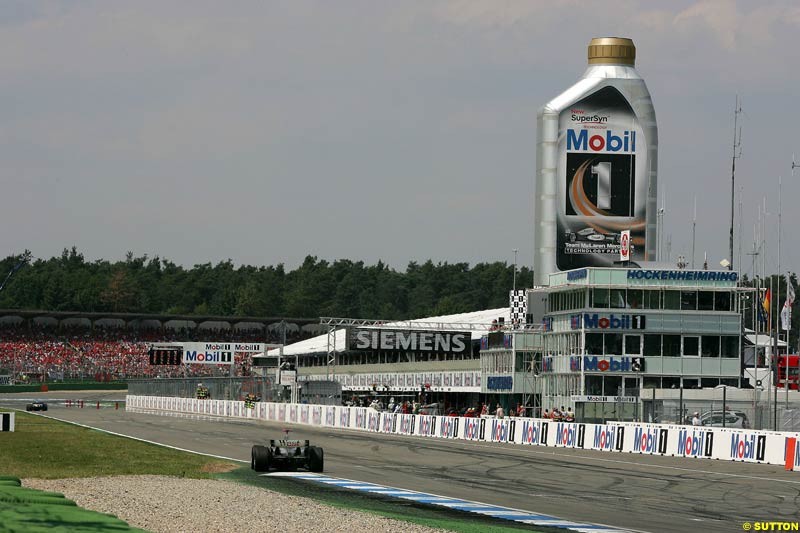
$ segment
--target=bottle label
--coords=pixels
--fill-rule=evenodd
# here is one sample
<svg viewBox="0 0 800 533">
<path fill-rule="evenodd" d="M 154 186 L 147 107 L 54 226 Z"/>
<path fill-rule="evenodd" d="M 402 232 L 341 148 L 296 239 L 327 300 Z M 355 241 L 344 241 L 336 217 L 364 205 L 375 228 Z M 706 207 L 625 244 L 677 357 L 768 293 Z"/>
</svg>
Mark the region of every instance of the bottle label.
<svg viewBox="0 0 800 533">
<path fill-rule="evenodd" d="M 634 261 L 644 259 L 647 186 L 648 181 L 646 144 L 642 128 L 630 104 L 615 87 L 606 86 L 577 102 L 559 114 L 559 156 L 558 163 L 559 189 L 557 237 L 557 266 L 560 271 L 590 266 L 611 266 L 619 259 L 621 231 L 630 230 L 630 259 Z"/>
</svg>

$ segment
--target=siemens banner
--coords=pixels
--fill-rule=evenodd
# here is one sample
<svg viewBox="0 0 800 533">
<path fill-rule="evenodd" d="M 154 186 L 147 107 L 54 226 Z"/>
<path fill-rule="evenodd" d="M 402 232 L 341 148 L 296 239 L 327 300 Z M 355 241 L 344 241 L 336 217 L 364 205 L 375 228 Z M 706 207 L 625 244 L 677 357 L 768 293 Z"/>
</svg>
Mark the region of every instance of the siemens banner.
<svg viewBox="0 0 800 533">
<path fill-rule="evenodd" d="M 348 331 L 348 346 L 350 350 L 361 351 L 365 350 L 374 351 L 428 352 L 457 354 L 469 352 L 470 347 L 471 333 L 465 332 L 390 330 L 382 329 L 367 329 L 355 328 Z"/>
</svg>

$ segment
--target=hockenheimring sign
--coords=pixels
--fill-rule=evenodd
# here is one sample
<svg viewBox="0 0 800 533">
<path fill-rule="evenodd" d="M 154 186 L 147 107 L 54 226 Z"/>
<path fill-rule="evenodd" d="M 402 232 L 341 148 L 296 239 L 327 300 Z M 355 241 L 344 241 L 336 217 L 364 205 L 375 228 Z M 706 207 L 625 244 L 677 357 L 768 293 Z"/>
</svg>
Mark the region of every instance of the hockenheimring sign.
<svg viewBox="0 0 800 533">
<path fill-rule="evenodd" d="M 470 332 L 409 330 L 398 330 L 351 328 L 348 332 L 348 349 L 356 351 L 389 351 L 450 353 L 457 354 L 470 351 L 471 336 Z"/>
</svg>

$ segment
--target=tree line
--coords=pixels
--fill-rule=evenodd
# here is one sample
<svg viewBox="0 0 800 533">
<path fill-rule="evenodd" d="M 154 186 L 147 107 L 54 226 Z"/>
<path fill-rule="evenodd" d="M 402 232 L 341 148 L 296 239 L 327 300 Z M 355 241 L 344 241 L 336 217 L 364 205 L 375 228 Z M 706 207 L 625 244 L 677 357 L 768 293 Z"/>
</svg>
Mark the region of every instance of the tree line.
<svg viewBox="0 0 800 533">
<path fill-rule="evenodd" d="M 297 269 L 287 271 L 283 264 L 271 266 L 234 265 L 231 260 L 200 264 L 187 269 L 167 259 L 129 254 L 121 261 L 87 261 L 74 246 L 55 258 L 30 260 L 30 253 L 9 256 L 0 262 L 0 282 L 8 278 L 0 294 L 0 309 L 238 316 L 281 316 L 299 318 L 326 316 L 387 319 L 409 319 L 474 311 L 508 306 L 508 294 L 514 282 L 514 266 L 503 262 L 469 264 L 426 261 L 422 264 L 410 262 L 402 273 L 381 262 L 371 265 L 344 259 L 331 262 L 309 255 Z M 517 270 L 517 283 L 520 287 L 529 285 L 533 275 L 527 267 Z"/>
<path fill-rule="evenodd" d="M 55 258 L 31 260 L 29 251 L 0 260 L 0 309 L 234 316 L 278 316 L 298 318 L 315 318 L 321 316 L 386 319 L 411 319 L 475 311 L 508 306 L 508 293 L 514 282 L 514 266 L 505 262 L 479 263 L 471 266 L 467 263 L 410 262 L 404 271 L 398 271 L 381 262 L 371 265 L 344 259 L 331 262 L 309 255 L 297 269 L 287 271 L 283 264 L 272 266 L 234 266 L 231 260 L 200 264 L 187 269 L 166 259 L 128 254 L 124 260 L 115 262 L 105 260 L 89 261 L 73 247 Z M 786 295 L 786 285 L 784 276 L 773 275 L 759 281 L 742 277 L 745 286 L 773 287 L 769 313 L 774 321 L 778 317 Z M 745 301 L 744 327 L 766 329 L 753 314 L 753 298 Z M 518 287 L 529 287 L 533 275 L 527 267 L 520 267 L 515 280 Z M 795 302 L 791 339 L 797 339 L 800 321 Z M 792 287 L 797 288 L 797 278 L 792 274 Z"/>
</svg>

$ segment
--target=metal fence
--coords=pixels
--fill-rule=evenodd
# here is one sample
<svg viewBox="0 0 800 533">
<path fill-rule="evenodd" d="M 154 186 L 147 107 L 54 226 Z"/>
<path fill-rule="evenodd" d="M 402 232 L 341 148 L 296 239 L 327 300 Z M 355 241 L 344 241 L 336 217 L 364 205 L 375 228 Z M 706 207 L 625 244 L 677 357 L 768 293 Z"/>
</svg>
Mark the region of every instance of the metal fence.
<svg viewBox="0 0 800 533">
<path fill-rule="evenodd" d="M 800 408 L 796 408 L 792 409 L 778 409 L 780 429 L 784 431 L 800 431 Z"/>
<path fill-rule="evenodd" d="M 687 400 L 682 403 L 672 400 L 644 400 L 644 421 L 648 422 L 690 425 L 696 415 L 702 425 L 712 427 L 727 427 L 748 429 L 772 429 L 773 424 L 766 405 L 757 405 L 736 401 L 729 401 L 724 403 L 720 401 L 707 401 Z"/>
<path fill-rule="evenodd" d="M 276 387 L 273 377 L 220 377 L 212 378 L 205 377 L 201 378 L 180 378 L 134 379 L 128 380 L 128 394 L 133 395 L 190 398 L 196 398 L 199 384 L 208 389 L 208 398 L 226 400 L 243 400 L 246 394 L 250 393 L 259 397 L 264 401 L 285 401 L 283 387 Z"/>
</svg>

